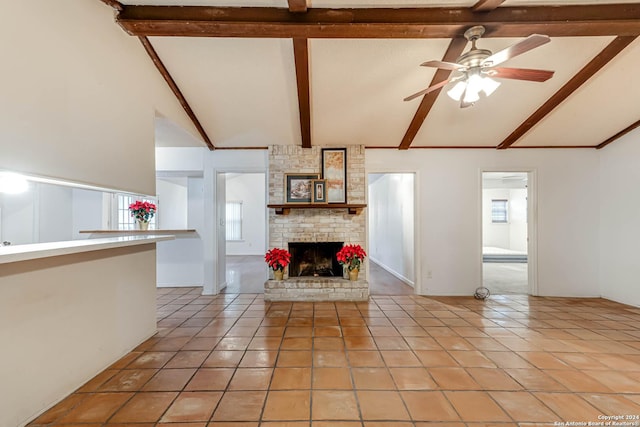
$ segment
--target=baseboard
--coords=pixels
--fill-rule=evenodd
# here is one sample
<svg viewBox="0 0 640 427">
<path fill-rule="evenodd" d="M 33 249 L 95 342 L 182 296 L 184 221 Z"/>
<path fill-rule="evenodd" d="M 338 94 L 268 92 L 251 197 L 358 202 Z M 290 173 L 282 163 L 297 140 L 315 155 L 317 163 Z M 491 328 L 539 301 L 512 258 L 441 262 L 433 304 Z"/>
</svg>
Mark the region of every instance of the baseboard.
<svg viewBox="0 0 640 427">
<path fill-rule="evenodd" d="M 376 259 L 370 256 L 369 257 L 370 261 L 375 263 L 390 274 L 409 286 L 415 288 L 415 282 L 407 278 L 401 274 L 392 269 Z"/>
<path fill-rule="evenodd" d="M 182 283 L 157 283 L 156 286 L 157 288 L 178 287 L 203 287 L 203 283 L 197 284 L 187 284 L 180 282 Z"/>
</svg>

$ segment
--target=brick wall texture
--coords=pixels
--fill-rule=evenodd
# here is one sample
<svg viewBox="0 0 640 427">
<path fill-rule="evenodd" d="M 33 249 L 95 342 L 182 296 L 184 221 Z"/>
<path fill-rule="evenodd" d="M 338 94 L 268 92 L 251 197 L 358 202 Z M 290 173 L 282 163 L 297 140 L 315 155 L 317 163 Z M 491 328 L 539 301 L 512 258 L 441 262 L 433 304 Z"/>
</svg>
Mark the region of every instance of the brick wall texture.
<svg viewBox="0 0 640 427">
<path fill-rule="evenodd" d="M 365 248 L 366 238 L 366 208 L 353 215 L 348 213 L 346 209 L 332 209 L 329 204 L 327 209 L 291 209 L 289 215 L 276 215 L 274 208 L 269 211 L 269 247 L 288 248 L 288 242 L 343 242 L 347 244 L 358 244 Z M 321 149 L 330 147 L 315 146 L 311 148 L 304 148 L 297 146 L 276 145 L 269 148 L 269 204 L 285 204 L 285 173 L 318 173 L 321 177 Z M 365 203 L 366 198 L 365 173 L 365 146 L 347 146 L 347 203 Z M 360 273 L 360 280 L 366 280 L 366 273 L 363 269 Z"/>
</svg>

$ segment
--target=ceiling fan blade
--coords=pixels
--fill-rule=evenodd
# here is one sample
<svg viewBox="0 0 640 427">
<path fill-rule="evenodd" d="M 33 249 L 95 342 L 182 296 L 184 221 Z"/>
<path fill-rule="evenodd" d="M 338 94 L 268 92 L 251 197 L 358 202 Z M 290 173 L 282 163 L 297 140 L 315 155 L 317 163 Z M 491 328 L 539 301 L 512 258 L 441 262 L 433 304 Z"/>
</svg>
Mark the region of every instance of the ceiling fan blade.
<svg viewBox="0 0 640 427">
<path fill-rule="evenodd" d="M 451 81 L 451 78 L 431 86 L 414 94 L 404 98 L 404 101 L 409 101 L 414 99 L 420 96 L 431 92 L 440 89 Z"/>
<path fill-rule="evenodd" d="M 547 43 L 551 40 L 549 37 L 545 35 L 533 34 L 525 39 L 507 48 L 497 52 L 485 59 L 482 66 L 494 66 L 502 63 L 514 57 L 527 52 L 531 50 Z"/>
<path fill-rule="evenodd" d="M 447 62 L 435 60 L 425 62 L 420 65 L 422 66 L 433 67 L 448 70 L 454 70 L 452 71 L 465 69 L 468 68 L 464 66 L 456 63 Z"/>
<path fill-rule="evenodd" d="M 554 71 L 531 69 L 497 67 L 489 70 L 486 74 L 491 77 L 530 81 L 539 82 L 543 82 L 549 79 L 554 75 Z"/>
</svg>

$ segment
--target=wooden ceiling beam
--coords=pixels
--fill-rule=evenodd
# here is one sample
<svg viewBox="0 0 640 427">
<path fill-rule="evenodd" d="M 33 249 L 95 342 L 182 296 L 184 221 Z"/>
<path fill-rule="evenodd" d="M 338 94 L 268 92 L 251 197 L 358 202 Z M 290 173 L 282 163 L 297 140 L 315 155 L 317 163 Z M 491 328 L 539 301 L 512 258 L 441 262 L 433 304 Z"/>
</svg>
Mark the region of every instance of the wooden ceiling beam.
<svg viewBox="0 0 640 427">
<path fill-rule="evenodd" d="M 613 35 L 632 36 L 640 34 L 640 3 L 618 4 L 561 6 L 499 7 L 491 11 L 479 12 L 466 8 L 383 8 L 335 9 L 309 8 L 306 13 L 294 13 L 285 8 L 245 7 L 173 6 L 126 6 L 117 16 L 117 21 L 129 34 L 138 36 L 232 37 L 255 38 L 453 38 L 462 36 L 465 30 L 474 25 L 484 25 L 486 29 L 485 37 L 524 37 L 534 33 L 546 34 L 551 37 L 572 36 L 609 36 Z"/>
<path fill-rule="evenodd" d="M 179 88 L 150 42 L 146 37 L 138 37 L 156 67 L 176 97 L 186 113 L 191 120 L 206 144 L 210 150 L 214 150 L 215 147 L 193 111 Z"/>
<path fill-rule="evenodd" d="M 311 148 L 311 129 L 310 106 L 310 93 L 309 72 L 308 49 L 308 39 L 293 38 L 293 42 L 295 66 L 297 83 L 297 87 L 299 110 L 300 123 L 302 146 L 304 148 Z"/>
<path fill-rule="evenodd" d="M 476 12 L 486 12 L 491 11 L 499 7 L 506 0 L 479 0 L 471 9 Z"/>
<path fill-rule="evenodd" d="M 527 119 L 502 142 L 498 145 L 497 149 L 504 149 L 508 148 L 515 143 L 532 128 L 559 105 L 576 90 L 580 87 L 626 47 L 637 37 L 617 37 L 595 57 Z"/>
<path fill-rule="evenodd" d="M 616 134 L 605 141 L 596 146 L 596 149 L 601 149 L 623 136 L 639 127 L 640 127 L 640 120 L 639 120 L 629 126 Z"/>
<path fill-rule="evenodd" d="M 308 9 L 308 4 L 307 0 L 288 0 L 288 3 L 289 11 L 295 13 L 306 13 Z"/>
<path fill-rule="evenodd" d="M 124 10 L 124 5 L 118 1 L 116 0 L 99 0 L 101 1 L 105 4 L 111 7 L 117 11 L 121 11 Z"/>
<path fill-rule="evenodd" d="M 442 89 L 441 88 L 426 94 L 422 99 L 414 116 L 398 148 L 404 150 L 409 148 L 427 116 L 431 110 L 436 100 Z M 444 55 L 442 60 L 446 62 L 454 62 L 462 53 L 467 43 L 467 39 L 460 38 L 455 38 L 451 41 L 447 50 Z M 441 69 L 437 69 L 429 85 L 429 87 L 447 80 L 453 71 Z"/>
</svg>

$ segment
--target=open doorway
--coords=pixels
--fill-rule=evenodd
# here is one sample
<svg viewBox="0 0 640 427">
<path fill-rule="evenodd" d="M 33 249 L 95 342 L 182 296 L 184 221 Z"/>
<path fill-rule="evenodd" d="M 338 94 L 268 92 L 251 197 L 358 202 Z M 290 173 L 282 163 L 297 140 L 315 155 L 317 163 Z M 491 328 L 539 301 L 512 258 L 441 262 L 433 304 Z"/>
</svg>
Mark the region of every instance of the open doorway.
<svg viewBox="0 0 640 427">
<path fill-rule="evenodd" d="M 489 289 L 492 294 L 531 294 L 531 287 L 529 281 L 530 258 L 529 249 L 529 213 L 530 177 L 528 172 L 483 172 L 482 177 L 482 272 L 483 286 Z"/>
<path fill-rule="evenodd" d="M 415 246 L 415 173 L 370 173 L 368 177 L 369 248 L 369 283 L 371 295 L 391 295 L 414 294 L 416 277 Z"/>
<path fill-rule="evenodd" d="M 266 249 L 266 176 L 265 172 L 235 173 L 226 172 L 225 177 L 225 244 L 226 284 L 225 293 L 264 293 L 264 283 L 267 277 L 264 256 Z"/>
</svg>

